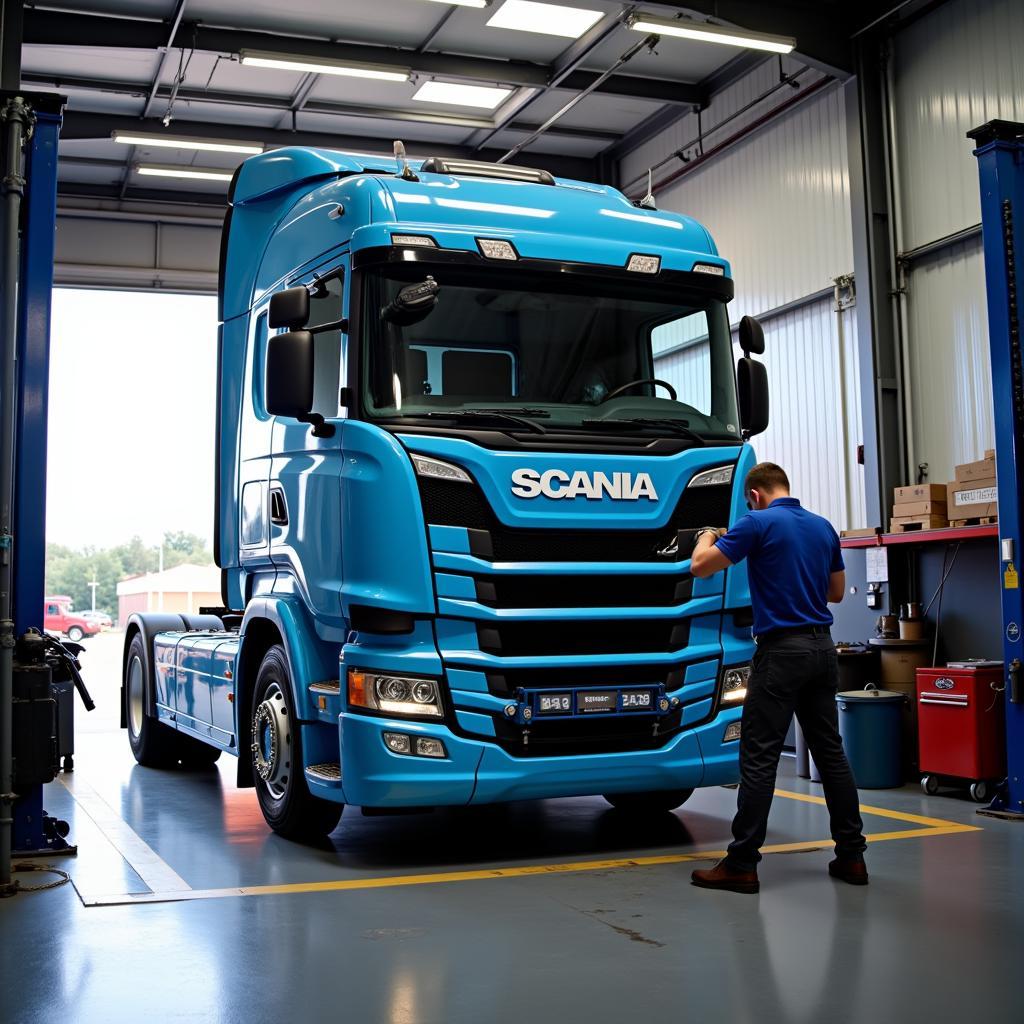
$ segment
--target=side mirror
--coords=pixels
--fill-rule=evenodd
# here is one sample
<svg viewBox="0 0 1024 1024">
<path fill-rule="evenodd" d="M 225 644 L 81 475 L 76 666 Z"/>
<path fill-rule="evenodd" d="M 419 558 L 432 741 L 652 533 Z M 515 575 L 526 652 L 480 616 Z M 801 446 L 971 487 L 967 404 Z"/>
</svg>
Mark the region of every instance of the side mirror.
<svg viewBox="0 0 1024 1024">
<path fill-rule="evenodd" d="M 306 327 L 310 313 L 310 298 L 307 289 L 301 286 L 286 289 L 273 295 L 270 300 L 268 321 L 270 328 L 287 328 L 290 332 Z"/>
<path fill-rule="evenodd" d="M 380 314 L 382 319 L 400 326 L 409 326 L 423 320 L 436 306 L 440 289 L 433 276 L 429 276 L 421 283 L 407 286 L 401 289 L 395 299 L 382 308 Z"/>
<path fill-rule="evenodd" d="M 765 342 L 763 328 L 757 319 L 749 315 L 742 318 L 739 325 L 738 332 L 740 347 L 746 356 L 753 354 L 758 355 L 765 354 Z"/>
<path fill-rule="evenodd" d="M 744 440 L 761 433 L 767 428 L 769 421 L 769 389 L 766 369 L 764 365 L 744 356 L 737 363 L 737 377 L 739 404 L 739 414 Z"/>
<path fill-rule="evenodd" d="M 266 360 L 265 397 L 267 411 L 273 415 L 294 418 L 313 425 L 313 434 L 328 437 L 334 434 L 333 426 L 326 424 L 322 415 L 311 411 L 314 400 L 314 337 L 311 331 L 299 330 L 270 336 L 268 340 Z"/>
</svg>

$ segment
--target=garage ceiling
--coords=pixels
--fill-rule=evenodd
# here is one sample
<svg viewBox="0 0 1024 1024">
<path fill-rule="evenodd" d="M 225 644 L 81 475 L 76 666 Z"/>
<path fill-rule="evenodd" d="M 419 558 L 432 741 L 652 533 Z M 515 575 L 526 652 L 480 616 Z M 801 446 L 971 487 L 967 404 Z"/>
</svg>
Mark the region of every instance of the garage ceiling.
<svg viewBox="0 0 1024 1024">
<path fill-rule="evenodd" d="M 850 6 L 864 25 L 886 5 L 820 0 L 762 3 L 743 0 L 623 3 L 610 0 L 560 0 L 562 5 L 594 12 L 594 26 L 577 38 L 495 27 L 486 24 L 508 0 L 485 0 L 485 7 L 422 0 L 295 0 L 286 7 L 267 0 L 107 0 L 95 5 L 62 0 L 59 7 L 34 6 L 25 10 L 21 81 L 26 88 L 57 88 L 69 98 L 60 152 L 60 191 L 64 196 L 182 201 L 197 205 L 223 206 L 228 181 L 142 174 L 146 166 L 231 171 L 241 155 L 118 143 L 114 132 L 250 142 L 269 148 L 298 144 L 390 153 L 392 139 L 403 138 L 412 156 L 458 154 L 490 160 L 527 141 L 516 162 L 538 164 L 559 173 L 608 179 L 612 155 L 642 126 L 707 103 L 712 94 L 771 54 L 665 36 L 653 50 L 642 48 L 604 80 L 622 56 L 645 38 L 625 23 L 630 13 L 689 18 L 796 37 L 798 58 L 841 75 L 849 72 Z M 244 50 L 294 59 L 348 61 L 410 71 L 407 81 L 386 81 L 242 64 Z M 507 96 L 492 109 L 415 100 L 416 91 L 431 81 L 504 88 Z M 599 80 L 598 86 L 532 142 L 529 138 L 542 124 Z"/>
</svg>

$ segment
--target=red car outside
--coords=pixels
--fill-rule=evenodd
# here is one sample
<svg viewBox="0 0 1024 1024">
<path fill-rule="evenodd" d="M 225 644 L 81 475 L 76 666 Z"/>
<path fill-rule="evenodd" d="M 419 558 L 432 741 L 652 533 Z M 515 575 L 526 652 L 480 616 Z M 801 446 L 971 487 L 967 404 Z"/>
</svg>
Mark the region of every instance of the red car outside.
<svg viewBox="0 0 1024 1024">
<path fill-rule="evenodd" d="M 65 595 L 46 596 L 44 606 L 44 629 L 49 632 L 65 635 L 73 642 L 77 642 L 86 637 L 95 635 L 101 631 L 100 623 L 91 621 L 72 611 L 72 599 Z"/>
</svg>

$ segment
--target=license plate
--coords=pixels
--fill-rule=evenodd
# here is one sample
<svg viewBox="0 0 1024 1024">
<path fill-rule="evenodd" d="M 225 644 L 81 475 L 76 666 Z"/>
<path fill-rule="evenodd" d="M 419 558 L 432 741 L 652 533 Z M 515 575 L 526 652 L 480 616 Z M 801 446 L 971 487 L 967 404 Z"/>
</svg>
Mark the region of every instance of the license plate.
<svg viewBox="0 0 1024 1024">
<path fill-rule="evenodd" d="M 617 691 L 576 691 L 576 711 L 581 714 L 614 712 L 617 707 Z"/>
<path fill-rule="evenodd" d="M 621 706 L 623 711 L 642 711 L 651 710 L 653 706 L 653 696 L 651 690 L 642 690 L 638 691 L 622 691 L 621 696 Z"/>
<path fill-rule="evenodd" d="M 537 712 L 542 715 L 549 714 L 558 714 L 567 715 L 572 713 L 572 699 L 570 693 L 556 693 L 552 694 L 540 694 L 537 701 Z"/>
</svg>

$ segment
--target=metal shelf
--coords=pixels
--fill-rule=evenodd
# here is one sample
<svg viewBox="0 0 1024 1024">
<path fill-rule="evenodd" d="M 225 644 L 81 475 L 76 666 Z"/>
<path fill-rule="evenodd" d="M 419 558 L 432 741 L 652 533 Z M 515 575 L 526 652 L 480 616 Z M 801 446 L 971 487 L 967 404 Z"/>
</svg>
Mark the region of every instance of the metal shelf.
<svg viewBox="0 0 1024 1024">
<path fill-rule="evenodd" d="M 952 527 L 895 534 L 882 534 L 871 537 L 859 537 L 841 538 L 841 547 L 845 549 L 865 548 L 906 544 L 948 543 L 958 541 L 985 538 L 997 538 L 999 534 L 998 524 L 977 526 Z"/>
</svg>

